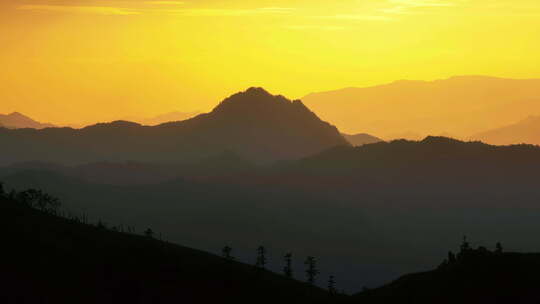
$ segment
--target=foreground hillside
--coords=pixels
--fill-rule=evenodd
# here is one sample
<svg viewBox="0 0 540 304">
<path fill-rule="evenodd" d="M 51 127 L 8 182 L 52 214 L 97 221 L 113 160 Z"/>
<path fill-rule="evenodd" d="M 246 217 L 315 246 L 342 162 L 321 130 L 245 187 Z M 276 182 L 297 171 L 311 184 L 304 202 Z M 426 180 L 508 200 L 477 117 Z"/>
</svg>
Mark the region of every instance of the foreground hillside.
<svg viewBox="0 0 540 304">
<path fill-rule="evenodd" d="M 203 252 L 160 241 L 150 237 L 111 231 L 102 226 L 93 226 L 80 223 L 85 219 L 70 220 L 58 217 L 21 205 L 0 196 L 0 219 L 3 229 L 3 241 L 0 278 L 1 288 L 0 303 L 282 303 L 290 301 L 297 303 L 316 303 L 328 299 L 327 293 L 297 281 L 243 264 L 225 259 Z"/>
<path fill-rule="evenodd" d="M 469 256 L 450 263 L 446 263 L 436 270 L 426 272 L 407 275 L 383 287 L 363 292 L 354 296 L 350 303 L 377 304 L 411 303 L 418 304 L 482 303 L 503 304 L 535 304 L 540 303 L 540 294 L 538 290 L 538 274 L 540 270 L 540 254 L 504 253 L 490 252 L 484 249 L 470 250 Z"/>
</svg>

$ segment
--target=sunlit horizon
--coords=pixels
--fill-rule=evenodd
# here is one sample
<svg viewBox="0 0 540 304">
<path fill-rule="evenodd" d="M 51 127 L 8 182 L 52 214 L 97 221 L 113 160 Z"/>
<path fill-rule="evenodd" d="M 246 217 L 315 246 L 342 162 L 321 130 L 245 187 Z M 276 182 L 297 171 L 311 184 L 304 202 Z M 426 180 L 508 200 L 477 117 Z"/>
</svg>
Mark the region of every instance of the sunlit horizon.
<svg viewBox="0 0 540 304">
<path fill-rule="evenodd" d="M 8 1 L 0 2 L 0 63 L 3 68 L 0 78 L 3 88 L 0 92 L 0 113 L 21 112 L 41 121 L 62 125 L 108 121 L 134 116 L 149 117 L 174 111 L 189 112 L 208 112 L 225 97 L 252 86 L 263 87 L 272 93 L 298 99 L 310 93 L 350 87 L 365 87 L 389 83 L 403 79 L 428 81 L 462 75 L 481 75 L 519 79 L 540 78 L 540 64 L 536 56 L 540 51 L 540 41 L 533 39 L 540 27 L 540 9 L 533 0 L 512 1 L 504 0 L 410 0 L 360 1 L 346 0 L 335 2 L 297 0 L 293 1 L 219 1 L 207 0 L 203 1 L 41 0 Z"/>
</svg>

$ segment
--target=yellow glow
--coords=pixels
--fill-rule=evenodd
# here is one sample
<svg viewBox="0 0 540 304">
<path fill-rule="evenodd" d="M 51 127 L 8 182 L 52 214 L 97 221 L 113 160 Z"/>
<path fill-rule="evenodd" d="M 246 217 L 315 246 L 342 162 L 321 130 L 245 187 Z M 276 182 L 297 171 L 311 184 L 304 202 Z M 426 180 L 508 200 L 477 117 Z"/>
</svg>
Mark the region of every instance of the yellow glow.
<svg viewBox="0 0 540 304">
<path fill-rule="evenodd" d="M 285 0 L 187 0 L 183 1 L 103 0 L 5 0 L 0 2 L 0 113 L 19 111 L 40 120 L 60 124 L 110 120 L 128 116 L 151 116 L 171 111 L 206 111 L 227 95 L 250 86 L 262 86 L 273 92 L 297 98 L 312 92 L 352 86 L 364 86 L 388 82 L 398 79 L 437 79 L 454 75 L 481 74 L 506 77 L 529 78 L 540 76 L 540 3 L 536 0 Z"/>
</svg>

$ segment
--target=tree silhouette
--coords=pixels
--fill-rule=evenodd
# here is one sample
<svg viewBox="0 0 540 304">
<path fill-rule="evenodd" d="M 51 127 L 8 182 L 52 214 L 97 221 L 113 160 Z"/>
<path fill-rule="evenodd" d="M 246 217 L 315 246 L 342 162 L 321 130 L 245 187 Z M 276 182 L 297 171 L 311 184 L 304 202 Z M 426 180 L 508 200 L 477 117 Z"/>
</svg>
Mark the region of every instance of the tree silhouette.
<svg viewBox="0 0 540 304">
<path fill-rule="evenodd" d="M 4 198 L 6 197 L 6 193 L 4 187 L 4 185 L 1 181 L 0 183 L 0 198 Z"/>
<path fill-rule="evenodd" d="M 61 204 L 58 198 L 52 196 L 40 190 L 36 189 L 29 189 L 24 191 L 23 191 L 16 194 L 16 200 L 21 203 L 29 207 L 35 208 L 42 211 L 54 214 L 57 214 L 59 207 L 60 209 Z"/>
<path fill-rule="evenodd" d="M 144 235 L 149 238 L 153 238 L 154 237 L 154 233 L 152 229 L 150 228 L 149 228 L 144 231 Z"/>
<path fill-rule="evenodd" d="M 319 272 L 316 267 L 316 261 L 315 257 L 310 256 L 309 255 L 304 263 L 305 264 L 307 268 L 306 269 L 307 282 L 311 285 L 315 284 L 316 277 L 319 273 Z"/>
<path fill-rule="evenodd" d="M 464 236 L 463 239 L 462 243 L 460 247 L 460 251 L 458 255 L 458 259 L 460 260 L 466 257 L 471 250 L 470 244 L 468 241 L 466 236 Z"/>
<path fill-rule="evenodd" d="M 263 246 L 259 246 L 257 249 L 257 254 L 256 267 L 263 269 L 264 269 L 267 262 L 266 255 L 266 248 Z"/>
<path fill-rule="evenodd" d="M 449 251 L 448 254 L 448 263 L 451 264 L 455 264 L 457 260 L 455 254 L 451 251 Z"/>
<path fill-rule="evenodd" d="M 292 262 L 292 253 L 286 253 L 284 257 L 285 265 L 283 270 L 286 277 L 291 278 L 293 277 Z"/>
<path fill-rule="evenodd" d="M 503 248 L 501 243 L 499 242 L 497 242 L 495 252 L 497 254 L 502 254 L 503 252 Z"/>
<path fill-rule="evenodd" d="M 225 259 L 230 260 L 234 260 L 234 259 L 231 254 L 232 250 L 232 248 L 228 246 L 224 246 L 222 250 L 222 255 Z"/>
<path fill-rule="evenodd" d="M 336 282 L 335 283 L 335 278 L 332 274 L 329 278 L 328 283 L 328 288 L 329 292 L 331 295 L 335 295 L 337 294 L 337 290 L 335 286 Z"/>
</svg>

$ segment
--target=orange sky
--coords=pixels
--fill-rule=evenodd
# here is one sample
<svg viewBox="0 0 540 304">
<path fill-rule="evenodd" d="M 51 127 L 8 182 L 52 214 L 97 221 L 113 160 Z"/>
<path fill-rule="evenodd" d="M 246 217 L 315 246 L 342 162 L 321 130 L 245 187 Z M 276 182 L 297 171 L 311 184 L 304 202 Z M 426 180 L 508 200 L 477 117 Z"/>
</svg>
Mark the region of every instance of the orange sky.
<svg viewBox="0 0 540 304">
<path fill-rule="evenodd" d="M 540 78 L 540 5 L 538 0 L 339 0 L 333 1 L 311 0 L 187 0 L 183 1 L 131 0 L 1 0 L 0 8 L 0 113 L 19 111 L 39 120 L 60 124 L 111 120 L 129 116 L 151 116 L 172 111 L 207 111 L 226 96 L 250 86 L 262 86 L 273 92 L 297 98 L 311 92 L 354 86 L 364 86 L 388 82 L 398 79 L 437 79 L 454 75 L 479 74 L 518 78 Z"/>
</svg>

